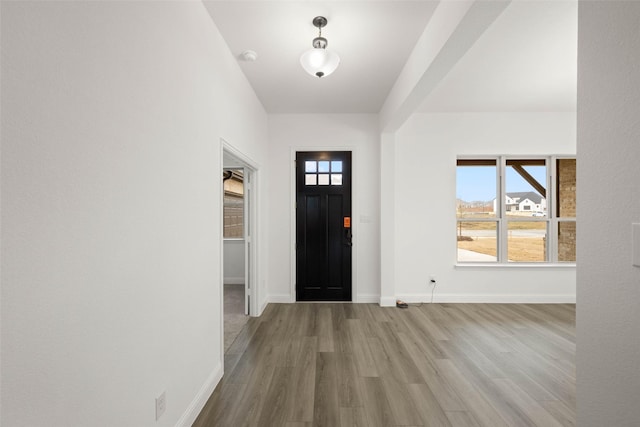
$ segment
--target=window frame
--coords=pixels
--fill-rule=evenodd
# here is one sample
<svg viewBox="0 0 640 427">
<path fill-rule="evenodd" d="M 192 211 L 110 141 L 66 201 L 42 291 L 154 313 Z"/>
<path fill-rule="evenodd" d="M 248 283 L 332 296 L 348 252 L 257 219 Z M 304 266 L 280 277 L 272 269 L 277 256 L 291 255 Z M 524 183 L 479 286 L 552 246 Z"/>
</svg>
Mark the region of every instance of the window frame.
<svg viewBox="0 0 640 427">
<path fill-rule="evenodd" d="M 577 160 L 575 155 L 488 155 L 472 156 L 462 155 L 456 157 L 456 169 L 461 166 L 459 161 L 468 162 L 471 167 L 475 161 L 479 167 L 484 163 L 495 162 L 496 172 L 496 203 L 495 216 L 490 218 L 469 218 L 459 217 L 456 209 L 456 229 L 455 233 L 456 243 L 456 266 L 524 266 L 528 267 L 547 266 L 572 267 L 576 266 L 576 261 L 558 261 L 559 251 L 558 227 L 559 222 L 576 222 L 576 217 L 560 217 L 556 208 L 557 193 L 558 189 L 557 183 L 558 177 L 557 160 L 568 159 Z M 537 216 L 515 217 L 507 218 L 506 202 L 506 178 L 507 164 L 508 160 L 544 160 L 546 172 L 546 216 L 541 217 Z M 458 251 L 457 232 L 460 222 L 487 222 L 496 224 L 496 261 L 458 261 Z M 509 224 L 513 222 L 541 222 L 546 223 L 546 242 L 545 261 L 508 261 L 508 240 Z M 456 181 L 456 200 L 458 186 Z"/>
</svg>

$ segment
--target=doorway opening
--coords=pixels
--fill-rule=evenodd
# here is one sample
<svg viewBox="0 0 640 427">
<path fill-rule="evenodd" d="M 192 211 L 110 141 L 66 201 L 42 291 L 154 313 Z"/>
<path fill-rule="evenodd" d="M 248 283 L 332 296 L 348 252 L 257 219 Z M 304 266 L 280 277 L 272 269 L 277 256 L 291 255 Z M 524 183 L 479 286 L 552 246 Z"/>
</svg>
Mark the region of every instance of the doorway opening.
<svg viewBox="0 0 640 427">
<path fill-rule="evenodd" d="M 254 301 L 258 301 L 256 281 L 257 275 L 256 227 L 257 169 L 252 162 L 224 141 L 222 147 L 222 162 L 221 179 L 223 192 L 222 233 L 222 309 L 223 339 L 222 348 L 224 353 L 231 349 L 233 343 L 251 316 L 260 314 Z"/>
<path fill-rule="evenodd" d="M 225 354 L 248 320 L 249 309 L 249 299 L 245 287 L 245 256 L 244 221 L 245 212 L 244 189 L 244 168 L 225 168 L 223 172 L 223 253 L 224 261 L 223 268 L 224 340 Z"/>
</svg>

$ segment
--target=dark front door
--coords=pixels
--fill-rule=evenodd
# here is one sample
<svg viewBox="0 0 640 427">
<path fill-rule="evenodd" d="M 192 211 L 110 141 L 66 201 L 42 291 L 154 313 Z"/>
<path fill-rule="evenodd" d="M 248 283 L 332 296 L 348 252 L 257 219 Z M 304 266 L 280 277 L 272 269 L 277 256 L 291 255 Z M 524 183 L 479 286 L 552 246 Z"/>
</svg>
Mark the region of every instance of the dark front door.
<svg viewBox="0 0 640 427">
<path fill-rule="evenodd" d="M 351 301 L 352 250 L 351 235 L 351 152 L 297 152 L 296 157 L 296 186 L 297 190 L 296 225 L 297 232 L 296 301 Z"/>
</svg>

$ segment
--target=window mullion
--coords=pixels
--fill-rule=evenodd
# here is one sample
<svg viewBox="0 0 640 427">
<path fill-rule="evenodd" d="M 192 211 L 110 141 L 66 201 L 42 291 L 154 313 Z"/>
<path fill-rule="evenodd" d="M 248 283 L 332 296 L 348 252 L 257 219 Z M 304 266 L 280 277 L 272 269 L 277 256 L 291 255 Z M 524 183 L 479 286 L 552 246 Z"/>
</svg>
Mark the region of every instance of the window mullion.
<svg viewBox="0 0 640 427">
<path fill-rule="evenodd" d="M 556 157 L 553 156 L 546 160 L 551 163 L 547 167 L 548 174 L 547 207 L 547 218 L 548 222 L 546 239 L 548 262 L 557 262 L 558 258 L 557 237 L 556 196 L 557 174 L 556 165 L 557 167 Z"/>
<path fill-rule="evenodd" d="M 506 181 L 505 177 L 506 159 L 503 155 L 498 158 L 498 191 L 500 203 L 500 210 L 498 228 L 498 262 L 502 263 L 507 262 L 507 248 L 508 226 L 506 219 L 506 206 L 505 202 L 506 198 Z"/>
</svg>

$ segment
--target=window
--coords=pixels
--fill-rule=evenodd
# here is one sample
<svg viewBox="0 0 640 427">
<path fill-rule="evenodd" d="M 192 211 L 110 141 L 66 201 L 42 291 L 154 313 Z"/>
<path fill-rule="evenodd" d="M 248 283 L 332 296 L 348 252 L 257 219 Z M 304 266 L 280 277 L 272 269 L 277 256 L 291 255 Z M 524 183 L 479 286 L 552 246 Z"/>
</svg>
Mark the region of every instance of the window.
<svg viewBox="0 0 640 427">
<path fill-rule="evenodd" d="M 223 201 L 223 238 L 243 238 L 244 212 L 244 182 L 242 169 L 226 170 L 223 175 L 224 198 Z"/>
<path fill-rule="evenodd" d="M 305 161 L 305 185 L 310 186 L 325 185 L 342 186 L 342 161 L 330 161 L 326 160 L 314 161 L 316 160 L 309 161 Z"/>
<path fill-rule="evenodd" d="M 527 158 L 498 156 L 490 158 L 458 158 L 456 172 L 457 261 L 461 263 L 551 263 L 576 262 L 576 233 L 575 203 L 576 199 L 576 160 L 572 158 L 549 157 Z"/>
</svg>

